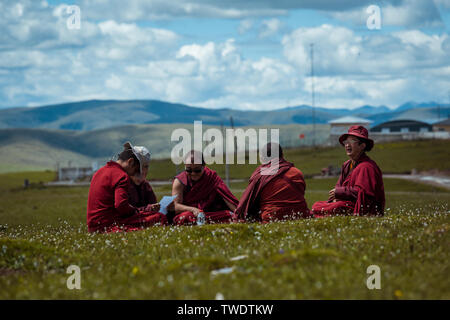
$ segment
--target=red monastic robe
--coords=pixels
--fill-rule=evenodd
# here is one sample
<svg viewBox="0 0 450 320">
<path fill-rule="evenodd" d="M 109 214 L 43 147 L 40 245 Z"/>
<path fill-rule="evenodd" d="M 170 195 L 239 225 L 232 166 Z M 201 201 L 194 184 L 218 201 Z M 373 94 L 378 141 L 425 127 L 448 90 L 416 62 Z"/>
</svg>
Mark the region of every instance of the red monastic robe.
<svg viewBox="0 0 450 320">
<path fill-rule="evenodd" d="M 199 180 L 194 182 L 189 178 L 188 174 L 184 171 L 175 177 L 184 185 L 183 198 L 183 204 L 189 206 L 198 208 L 205 213 L 206 223 L 226 223 L 231 222 L 232 214 L 224 200 L 225 200 L 237 206 L 239 202 L 216 172 L 205 166 L 203 174 Z M 179 225 L 196 223 L 196 218 L 194 214 L 188 210 L 175 216 L 173 220 L 175 224 Z"/>
<path fill-rule="evenodd" d="M 98 170 L 94 175 L 91 181 L 89 192 L 87 207 L 87 223 L 89 232 L 106 232 L 129 231 L 136 230 L 157 224 L 166 225 L 167 221 L 166 217 L 160 213 L 148 212 L 144 210 L 140 210 L 129 203 L 129 190 L 131 181 L 124 169 L 117 163 L 113 161 L 109 161 L 106 165 Z"/>
<path fill-rule="evenodd" d="M 154 204 L 158 202 L 155 194 L 149 182 L 150 181 L 145 181 L 139 185 L 137 185 L 130 180 L 130 185 L 128 193 L 129 193 L 129 200 L 130 204 L 138 208 L 144 208 L 150 204 Z"/>
<path fill-rule="evenodd" d="M 270 175 L 261 175 L 261 171 L 270 167 L 270 163 L 259 166 L 254 172 L 249 180 L 249 184 L 242 196 L 234 216 L 237 221 L 259 221 L 266 223 L 271 221 L 304 218 L 309 217 L 310 213 L 304 196 L 306 185 L 301 171 L 295 168 L 293 164 L 283 159 L 273 160 L 278 162 L 279 167 L 277 171 Z M 273 166 L 277 164 L 272 162 Z"/>
<path fill-rule="evenodd" d="M 315 203 L 312 208 L 313 214 L 318 217 L 340 214 L 352 214 L 357 216 L 364 215 L 384 215 L 385 199 L 384 186 L 381 171 L 377 164 L 364 153 L 353 167 L 351 160 L 346 161 L 342 167 L 341 174 L 335 188 L 335 195 L 336 201 L 320 201 Z"/>
</svg>

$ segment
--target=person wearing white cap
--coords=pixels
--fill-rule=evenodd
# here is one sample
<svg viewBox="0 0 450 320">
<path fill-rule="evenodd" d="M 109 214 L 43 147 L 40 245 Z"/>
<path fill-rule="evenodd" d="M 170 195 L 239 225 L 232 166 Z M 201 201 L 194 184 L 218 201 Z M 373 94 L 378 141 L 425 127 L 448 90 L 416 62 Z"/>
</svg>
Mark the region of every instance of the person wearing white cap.
<svg viewBox="0 0 450 320">
<path fill-rule="evenodd" d="M 109 162 L 95 173 L 92 179 L 89 192 L 87 208 L 87 223 L 89 232 L 107 232 L 130 231 L 136 230 L 154 225 L 167 225 L 167 217 L 163 214 L 156 211 L 160 208 L 156 206 L 147 206 L 147 208 L 138 208 L 130 204 L 128 191 L 131 183 L 130 176 L 137 176 L 141 177 L 148 169 L 150 158 L 150 152 L 144 147 L 138 146 L 134 146 L 129 142 L 124 143 L 124 149 L 118 156 L 118 160 Z"/>
<path fill-rule="evenodd" d="M 142 176 L 144 172 L 144 170 L 148 170 L 148 168 L 150 160 L 151 155 L 147 148 L 143 146 L 133 146 L 129 141 L 124 144 L 125 151 L 126 150 L 131 150 L 134 155 L 137 159 L 139 164 L 139 171 L 134 174 Z"/>
<path fill-rule="evenodd" d="M 130 204 L 143 210 L 149 211 L 158 212 L 160 208 L 160 204 L 156 202 L 158 202 L 155 194 L 148 180 L 146 180 L 147 175 L 149 166 L 148 163 L 144 163 L 142 174 L 138 175 L 130 176 L 132 183 L 130 183 L 129 194 L 129 200 Z M 167 216 L 170 223 L 173 214 L 174 208 L 174 203 L 172 203 L 166 208 L 170 214 Z M 142 151 L 145 155 L 147 150 L 144 147 L 133 147 L 139 150 L 144 150 Z"/>
</svg>

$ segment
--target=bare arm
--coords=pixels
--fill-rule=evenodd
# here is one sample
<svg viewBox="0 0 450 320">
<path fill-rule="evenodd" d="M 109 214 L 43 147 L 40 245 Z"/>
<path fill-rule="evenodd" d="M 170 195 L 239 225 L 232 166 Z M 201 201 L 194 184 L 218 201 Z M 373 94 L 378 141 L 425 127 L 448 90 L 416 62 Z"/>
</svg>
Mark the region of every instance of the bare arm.
<svg viewBox="0 0 450 320">
<path fill-rule="evenodd" d="M 177 196 L 174 201 L 175 213 L 177 214 L 185 211 L 189 211 L 193 213 L 195 215 L 197 215 L 201 210 L 197 208 L 189 206 L 183 204 L 183 197 L 184 185 L 177 179 L 175 179 L 173 183 L 172 190 L 172 196 L 177 195 Z"/>
<path fill-rule="evenodd" d="M 224 199 L 224 201 L 229 208 L 230 210 L 234 212 L 236 209 L 236 205 L 235 205 L 232 203 Z"/>
</svg>

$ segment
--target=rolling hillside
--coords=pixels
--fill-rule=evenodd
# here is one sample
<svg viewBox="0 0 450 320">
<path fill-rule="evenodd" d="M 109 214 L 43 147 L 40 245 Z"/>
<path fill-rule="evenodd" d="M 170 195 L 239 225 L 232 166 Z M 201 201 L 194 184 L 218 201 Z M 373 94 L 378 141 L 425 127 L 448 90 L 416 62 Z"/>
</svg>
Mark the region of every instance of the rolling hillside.
<svg viewBox="0 0 450 320">
<path fill-rule="evenodd" d="M 103 101 L 92 100 L 87 101 L 29 108 L 12 108 L 0 110 L 0 128 L 37 128 L 71 130 L 85 131 L 109 128 L 131 124 L 166 124 L 185 123 L 192 124 L 194 120 L 202 120 L 204 124 L 213 125 L 229 124 L 230 115 L 234 120 L 234 126 L 245 126 L 303 124 L 312 124 L 312 107 L 305 105 L 269 111 L 244 111 L 229 109 L 210 109 L 194 107 L 154 100 L 135 100 L 127 101 L 107 100 Z M 330 120 L 349 115 L 367 118 L 374 121 L 373 125 L 389 120 L 405 118 L 412 119 L 419 119 L 431 122 L 438 119 L 439 112 L 442 120 L 450 114 L 450 105 L 442 105 L 439 111 L 435 102 L 419 104 L 410 102 L 392 110 L 384 106 L 375 107 L 371 106 L 363 106 L 354 110 L 342 109 L 331 109 L 316 107 L 315 112 L 315 121 L 319 124 L 325 124 Z"/>
<path fill-rule="evenodd" d="M 73 166 L 90 166 L 94 160 L 101 166 L 120 150 L 123 142 L 129 139 L 138 145 L 147 145 L 153 156 L 149 176 L 155 180 L 167 179 L 177 172 L 176 166 L 169 160 L 171 147 L 176 143 L 167 140 L 173 129 L 181 127 L 181 125 L 131 125 L 124 127 L 86 132 L 33 129 L 20 130 L 14 129 L 6 129 L 0 130 L 0 173 L 8 172 L 50 170 L 55 170 L 58 161 L 62 166 L 67 166 L 69 160 Z M 409 173 L 413 168 L 419 171 L 437 170 L 450 174 L 450 140 L 425 141 L 407 141 L 376 144 L 370 154 L 377 162 L 385 173 Z M 322 147 L 315 149 L 307 146 L 310 139 L 311 126 L 290 125 L 280 127 L 280 137 L 281 143 L 285 148 L 286 159 L 292 162 L 307 175 L 315 175 L 320 173 L 321 168 L 331 165 L 339 167 L 347 158 L 341 147 Z M 256 165 L 230 165 L 230 178 L 248 178 Z M 328 138 L 328 126 L 324 125 L 317 128 L 317 141 Z M 210 166 L 224 177 L 225 165 L 215 164 Z M 298 133 L 303 131 L 308 138 L 302 140 L 298 139 Z M 190 126 L 185 126 L 187 130 L 192 130 Z M 209 127 L 204 125 L 203 132 Z"/>
<path fill-rule="evenodd" d="M 128 140 L 137 145 L 144 145 L 148 147 L 154 159 L 170 157 L 171 148 L 178 142 L 170 142 L 172 131 L 178 128 L 184 128 L 190 131 L 193 138 L 193 124 L 144 124 L 142 125 L 132 125 L 89 131 L 41 129 L 0 129 L 0 172 L 14 172 L 14 171 L 55 169 L 58 163 L 67 167 L 69 160 L 73 166 L 90 166 L 94 160 L 101 164 L 117 154 L 122 148 L 123 143 Z M 293 125 L 275 126 L 261 126 L 261 128 L 280 128 L 280 143 L 287 147 L 296 147 L 310 145 L 312 141 L 312 125 Z M 329 133 L 329 125 L 316 125 L 316 144 L 326 143 Z M 212 127 L 221 128 L 216 126 L 203 126 L 203 132 Z M 299 134 L 305 134 L 305 139 L 299 140 Z"/>
</svg>

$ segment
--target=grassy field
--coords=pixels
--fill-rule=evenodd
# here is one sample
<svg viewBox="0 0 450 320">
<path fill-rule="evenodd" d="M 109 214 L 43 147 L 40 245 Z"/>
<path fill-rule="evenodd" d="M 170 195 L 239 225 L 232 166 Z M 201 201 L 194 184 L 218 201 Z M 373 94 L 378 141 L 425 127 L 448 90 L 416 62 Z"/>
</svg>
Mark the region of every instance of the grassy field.
<svg viewBox="0 0 450 320">
<path fill-rule="evenodd" d="M 386 216 L 381 218 L 364 218 L 342 217 L 275 223 L 266 225 L 252 224 L 212 225 L 197 227 L 155 227 L 141 231 L 123 234 L 94 235 L 87 233 L 85 222 L 88 188 L 47 188 L 38 183 L 53 180 L 54 172 L 0 174 L 0 288 L 0 299 L 214 299 L 219 292 L 227 299 L 450 299 L 449 263 L 450 193 L 441 188 L 395 179 L 386 179 L 387 205 Z M 328 190 L 334 185 L 335 179 L 308 179 L 306 197 L 309 205 L 318 200 L 326 199 Z M 73 264 L 81 267 L 81 290 L 68 290 L 66 268 Z M 374 264 L 381 268 L 381 290 L 368 290 L 366 268 Z M 231 186 L 233 192 L 240 197 L 246 183 L 236 183 Z M 170 186 L 155 187 L 158 198 L 170 192 Z M 231 273 L 214 275 L 212 271 L 227 267 L 233 268 Z M 32 182 L 32 187 L 24 191 L 22 186 L 25 176 Z M 240 261 L 231 258 L 244 255 Z"/>
<path fill-rule="evenodd" d="M 410 173 L 413 168 L 419 171 L 437 170 L 450 172 L 450 140 L 421 140 L 417 141 L 406 141 L 377 144 L 368 155 L 376 160 L 384 173 Z M 332 165 L 339 168 L 347 158 L 341 145 L 333 147 L 322 147 L 314 149 L 305 147 L 301 148 L 284 148 L 286 160 L 293 162 L 306 176 L 319 175 L 322 168 Z M 156 159 L 151 162 L 148 176 L 149 180 L 169 180 L 181 170 L 181 166 L 175 166 L 170 159 Z M 16 153 L 3 150 L 8 157 L 6 162 L 2 161 L 0 165 L 0 173 L 14 172 L 22 167 L 21 171 L 36 170 L 37 167 L 23 167 L 20 159 L 14 164 Z M 235 165 L 230 165 L 230 179 L 247 179 L 258 165 Z M 215 170 L 224 178 L 226 166 L 213 164 L 209 167 Z M 26 173 L 14 173 L 8 177 L 16 179 L 22 176 L 26 179 Z M 285 126 L 285 130 L 295 130 L 290 126 Z M 106 143 L 107 145 L 111 145 L 110 141 Z M 5 183 L 10 183 L 8 178 Z M 142 137 L 136 141 L 142 141 Z M 121 137 L 122 141 L 127 138 Z M 112 150 L 111 156 L 115 154 Z M 53 153 L 58 152 L 53 149 Z M 163 146 L 167 149 L 167 145 Z"/>
<path fill-rule="evenodd" d="M 376 144 L 373 150 L 368 153 L 370 157 L 376 160 L 378 164 L 382 169 L 384 173 L 410 173 L 413 168 L 419 171 L 426 171 L 434 169 L 442 171 L 450 171 L 450 140 L 421 140 L 417 141 L 405 141 Z M 285 149 L 284 153 L 287 160 L 293 162 L 306 176 L 319 175 L 322 168 L 332 165 L 339 168 L 347 158 L 342 147 L 337 146 L 335 147 L 323 147 L 315 149 L 311 148 L 301 148 Z M 169 160 L 155 160 L 150 164 L 149 175 L 149 179 L 160 180 L 167 179 L 173 176 L 177 171 L 176 166 Z M 255 169 L 257 165 L 236 165 L 230 165 L 230 177 L 235 179 L 238 178 L 248 178 Z M 223 177 L 225 173 L 225 165 L 213 165 L 210 166 L 215 170 Z"/>
</svg>

